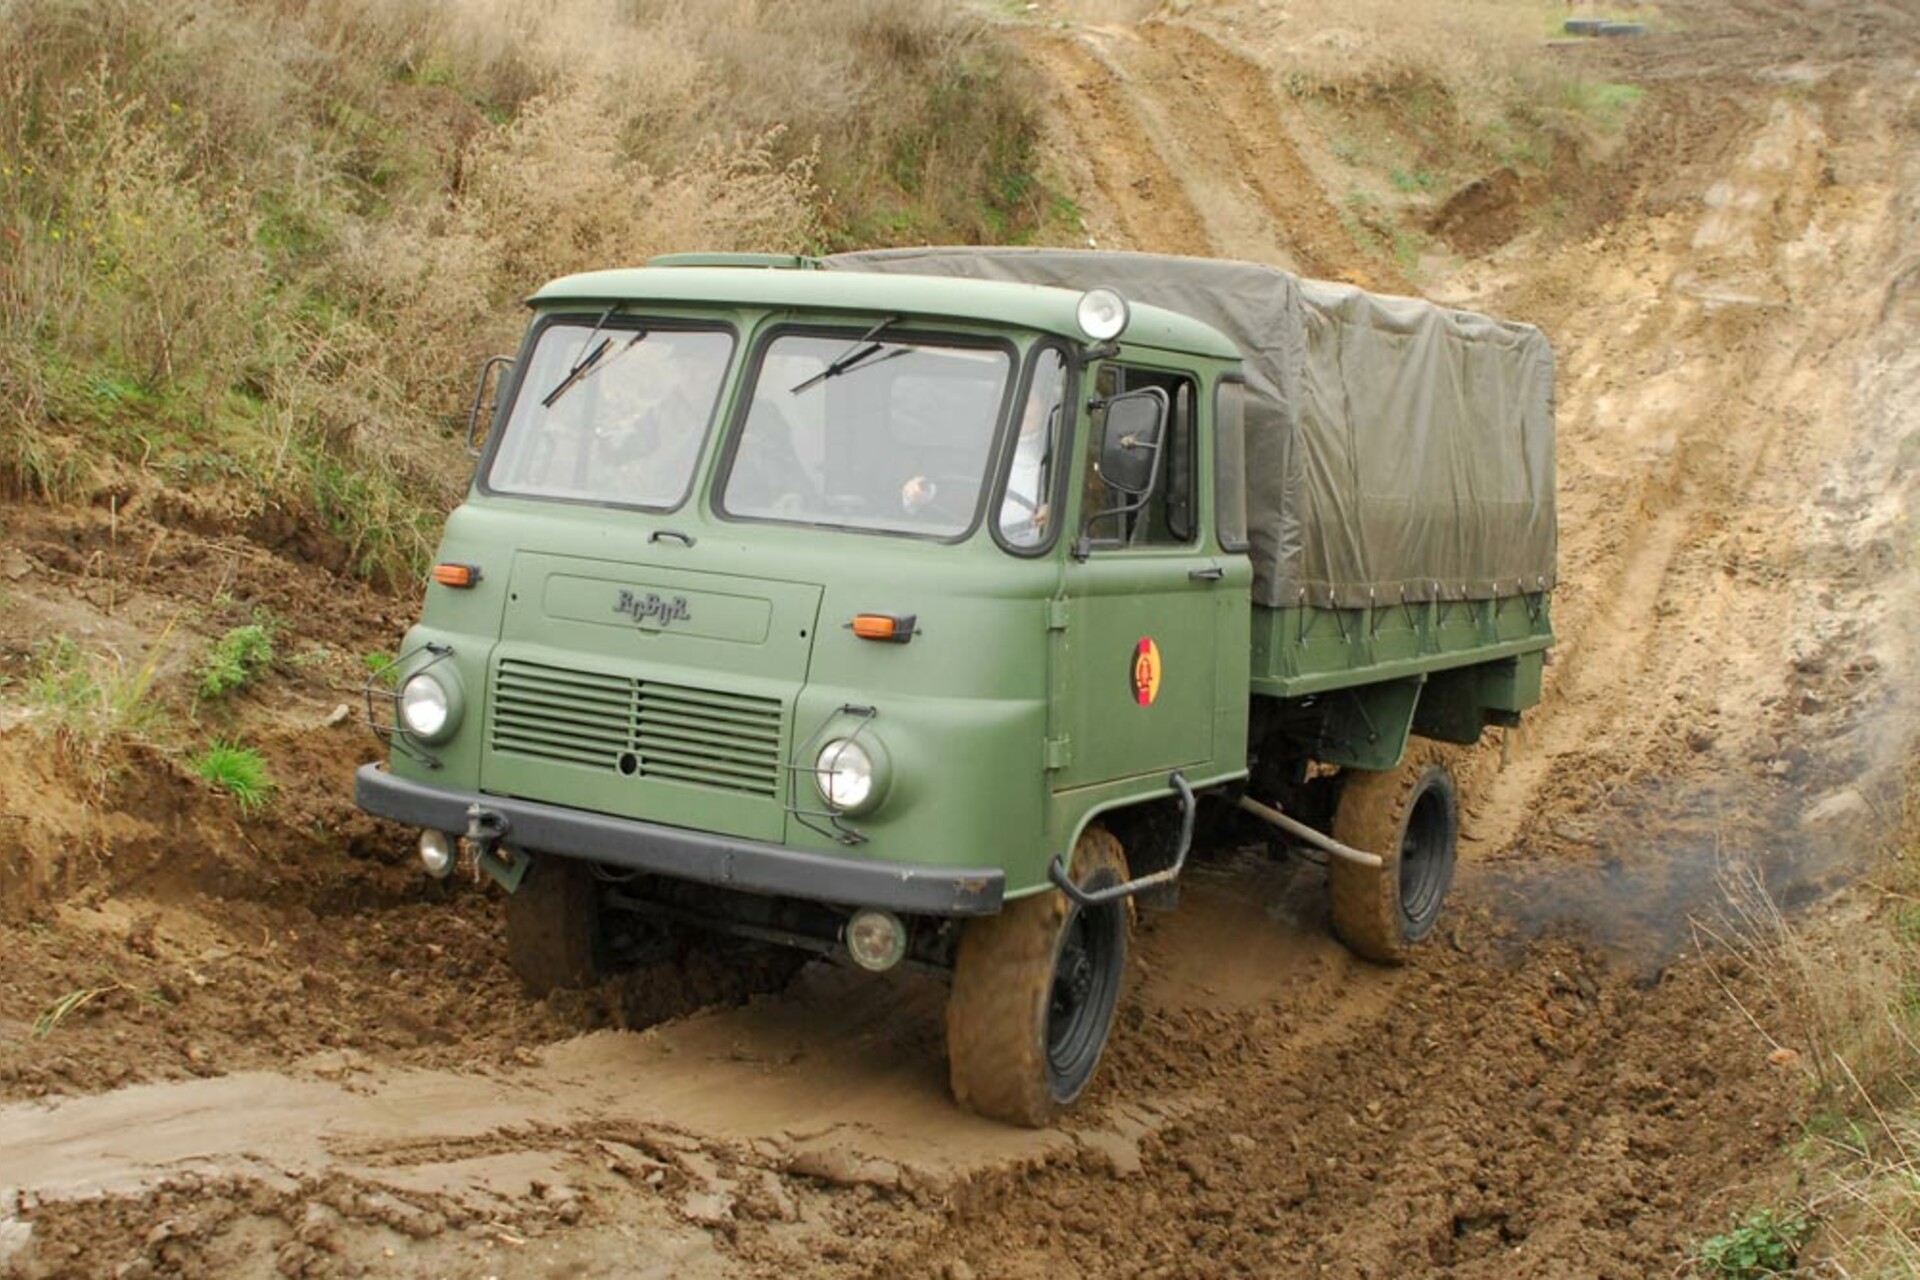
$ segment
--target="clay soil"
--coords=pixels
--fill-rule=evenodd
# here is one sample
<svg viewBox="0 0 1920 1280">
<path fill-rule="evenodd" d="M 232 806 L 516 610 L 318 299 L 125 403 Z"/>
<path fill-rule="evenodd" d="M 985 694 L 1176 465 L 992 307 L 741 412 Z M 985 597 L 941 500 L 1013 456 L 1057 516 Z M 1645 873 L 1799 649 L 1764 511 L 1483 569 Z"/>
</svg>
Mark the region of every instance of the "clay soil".
<svg viewBox="0 0 1920 1280">
<path fill-rule="evenodd" d="M 961 1114 L 946 1097 L 938 982 L 811 965 L 779 992 L 754 994 L 722 953 L 699 945 L 599 990 L 529 1001 L 505 971 L 498 895 L 471 883 L 428 884 L 412 868 L 409 836 L 351 809 L 351 769 L 378 749 L 354 714 L 365 652 L 393 645 L 416 600 L 356 584 L 326 541 L 117 488 L 89 506 L 0 505 L 0 765 L 0 1269 L 12 1276 L 1530 1276 L 1679 1274 L 1691 1243 L 1785 1193 L 1805 1084 L 1761 1028 L 1788 1026 L 1735 954 L 1695 931 L 1722 919 L 1728 875 L 1758 877 L 1790 911 L 1874 910 L 1861 888 L 1912 749 L 1913 466 L 1920 457 L 1920 17 L 1896 3 L 1675 0 L 1653 37 L 1543 45 L 1542 55 L 1648 92 L 1625 135 L 1550 192 L 1505 172 L 1431 199 L 1423 293 L 1543 326 L 1560 360 L 1561 583 L 1546 704 L 1466 764 L 1463 866 L 1440 934 L 1400 970 L 1357 962 L 1327 937 L 1323 870 L 1225 843 L 1204 853 L 1175 912 L 1142 915 L 1129 1001 L 1093 1093 L 1062 1129 L 1017 1132 Z M 1255 258 L 1384 289 L 1410 289 L 1407 263 L 1343 218 L 1341 159 L 1265 71 L 1270 5 L 1049 7 L 1016 34 L 1053 89 L 1054 148 L 1100 245 Z M 251 818 L 192 775 L 179 748 L 93 748 L 36 724 L 18 694 L 37 644 L 61 634 L 181 685 L 206 641 L 264 608 L 283 626 L 275 669 L 232 707 L 173 707 L 207 740 L 236 731 L 265 747 L 280 789 L 268 813 Z"/>
</svg>

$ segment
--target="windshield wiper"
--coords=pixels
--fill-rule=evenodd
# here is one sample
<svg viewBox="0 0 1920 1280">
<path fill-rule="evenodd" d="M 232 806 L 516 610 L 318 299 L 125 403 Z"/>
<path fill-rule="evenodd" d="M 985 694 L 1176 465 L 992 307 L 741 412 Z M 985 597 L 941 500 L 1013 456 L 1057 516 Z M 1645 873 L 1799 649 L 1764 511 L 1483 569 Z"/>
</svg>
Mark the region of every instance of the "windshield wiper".
<svg viewBox="0 0 1920 1280">
<path fill-rule="evenodd" d="M 612 342 L 610 338 L 602 339 L 598 347 L 585 358 L 577 370 L 573 373 L 543 401 L 543 407 L 551 409 L 552 405 L 562 394 L 609 367 L 649 335 L 649 330 L 637 330 L 612 358 L 603 359 Z"/>
<path fill-rule="evenodd" d="M 908 348 L 896 346 L 889 348 L 888 344 L 876 341 L 878 335 L 899 321 L 901 316 L 886 317 L 860 337 L 821 371 L 790 388 L 789 394 L 797 394 L 825 380 L 839 376 L 866 363 L 875 355 L 884 351 L 887 359 L 907 353 Z"/>
<path fill-rule="evenodd" d="M 616 303 L 603 312 L 583 343 L 586 353 L 572 365 L 564 378 L 541 399 L 542 408 L 549 409 L 581 379 L 606 353 L 611 344 L 611 339 L 603 339 L 596 347 L 593 340 L 599 336 L 610 318 L 620 306 Z"/>
</svg>

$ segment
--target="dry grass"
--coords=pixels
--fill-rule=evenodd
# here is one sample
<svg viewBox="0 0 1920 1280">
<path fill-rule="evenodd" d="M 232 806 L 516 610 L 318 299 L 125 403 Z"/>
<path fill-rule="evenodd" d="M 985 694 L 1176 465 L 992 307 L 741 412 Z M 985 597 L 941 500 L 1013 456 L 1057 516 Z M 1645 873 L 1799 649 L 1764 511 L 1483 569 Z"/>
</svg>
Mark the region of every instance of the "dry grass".
<svg viewBox="0 0 1920 1280">
<path fill-rule="evenodd" d="M 1703 946 L 1743 969 L 1764 1000 L 1740 1003 L 1756 1027 L 1806 1078 L 1810 1119 L 1797 1157 L 1807 1189 L 1804 1208 L 1823 1225 L 1809 1248 L 1820 1273 L 1841 1276 L 1920 1276 L 1920 770 L 1907 790 L 1903 819 L 1882 873 L 1860 891 L 1874 898 L 1864 920 L 1787 920 L 1750 867 L 1731 865 L 1726 874 L 1726 919 L 1697 925 Z"/>
<path fill-rule="evenodd" d="M 511 346 L 522 321 L 518 300 L 548 276 L 687 248 L 805 250 L 859 240 L 976 238 L 1021 227 L 1033 126 L 1009 58 L 959 0 L 856 0 L 822 7 L 793 0 L 561 0 L 536 8 L 494 0 L 17 0 L 0 7 L 0 46 L 27 54 L 0 61 L 0 488 L 64 501 L 108 486 L 219 487 L 329 529 L 355 568 L 378 578 L 415 572 L 466 476 L 458 423 L 478 359 Z"/>
</svg>

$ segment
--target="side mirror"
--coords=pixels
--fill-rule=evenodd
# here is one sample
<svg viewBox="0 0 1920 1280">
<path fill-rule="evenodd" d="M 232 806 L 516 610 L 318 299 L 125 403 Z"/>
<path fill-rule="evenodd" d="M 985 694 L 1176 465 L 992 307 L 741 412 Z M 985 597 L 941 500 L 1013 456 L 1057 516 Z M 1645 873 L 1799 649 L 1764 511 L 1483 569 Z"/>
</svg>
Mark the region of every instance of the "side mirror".
<svg viewBox="0 0 1920 1280">
<path fill-rule="evenodd" d="M 1110 488 L 1135 498 L 1151 491 L 1158 476 L 1168 416 L 1168 400 L 1164 391 L 1154 387 L 1121 395 L 1107 401 L 1098 462 L 1100 474 Z"/>
<path fill-rule="evenodd" d="M 477 458 L 482 453 L 481 425 L 483 408 L 489 408 L 489 389 L 494 390 L 493 404 L 497 405 L 497 394 L 501 381 L 512 368 L 515 359 L 508 356 L 492 356 L 483 364 L 470 408 L 466 440 L 466 447 L 469 454 Z M 490 411 L 486 415 L 490 421 L 492 415 Z"/>
<path fill-rule="evenodd" d="M 1144 507 L 1158 479 L 1169 414 L 1169 398 L 1164 390 L 1150 387 L 1116 396 L 1104 402 L 1104 417 L 1096 462 L 1099 478 L 1107 490 L 1125 500 L 1086 514 L 1071 553 L 1082 561 L 1091 553 L 1093 527 L 1099 519 L 1116 519 L 1124 535 L 1126 518 Z"/>
</svg>

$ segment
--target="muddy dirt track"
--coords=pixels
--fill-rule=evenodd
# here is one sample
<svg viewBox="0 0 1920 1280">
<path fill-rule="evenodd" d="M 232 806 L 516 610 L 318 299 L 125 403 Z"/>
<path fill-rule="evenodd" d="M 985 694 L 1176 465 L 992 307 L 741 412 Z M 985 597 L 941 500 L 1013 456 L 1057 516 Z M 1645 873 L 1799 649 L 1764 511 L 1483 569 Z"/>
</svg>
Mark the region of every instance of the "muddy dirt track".
<svg viewBox="0 0 1920 1280">
<path fill-rule="evenodd" d="M 19 1276 L 621 1275 L 748 1276 L 1669 1275 L 1691 1242 L 1778 1189 L 1796 1085 L 1722 987 L 1769 1011 L 1723 955 L 1697 953 L 1689 917 L 1712 919 L 1727 869 L 1753 868 L 1789 906 L 1828 900 L 1871 851 L 1912 744 L 1913 470 L 1920 448 L 1920 16 L 1895 4 L 1700 0 L 1666 6 L 1673 34 L 1550 50 L 1650 92 L 1625 145 L 1564 192 L 1551 235 L 1528 222 L 1524 191 L 1494 182 L 1434 223 L 1464 254 L 1427 292 L 1545 327 L 1560 359 L 1562 576 L 1547 704 L 1469 765 L 1463 865 L 1443 935 L 1402 971 L 1355 962 L 1328 938 L 1319 868 L 1218 849 L 1194 872 L 1177 913 L 1143 916 L 1132 997 L 1092 1096 L 1063 1131 L 1015 1132 L 959 1114 L 945 1097 L 939 986 L 812 965 L 780 993 L 753 994 L 708 950 L 588 993 L 529 1003 L 504 971 L 497 898 L 470 885 L 422 886 L 401 834 L 350 812 L 347 773 L 370 749 L 357 728 L 329 724 L 363 649 L 396 635 L 412 603 L 284 569 L 328 554 L 267 527 L 224 533 L 216 511 L 0 509 L 0 571 L 17 606 L 0 623 L 0 658 L 58 630 L 127 641 L 192 600 L 271 605 L 305 642 L 273 697 L 288 823 L 242 826 L 167 759 L 144 761 L 140 782 L 77 783 L 29 737 L 0 723 L 0 858 L 21 893 L 0 921 L 0 1266 Z M 1090 234 L 1105 246 L 1250 257 L 1392 290 L 1406 284 L 1390 255 L 1356 248 L 1315 169 L 1326 161 L 1259 67 L 1262 6 L 1190 6 L 1177 19 L 1028 26 L 1020 38 L 1056 92 L 1057 144 L 1077 178 Z M 81 986 L 97 993 L 51 1037 L 30 1032 L 48 1001 Z"/>
</svg>

